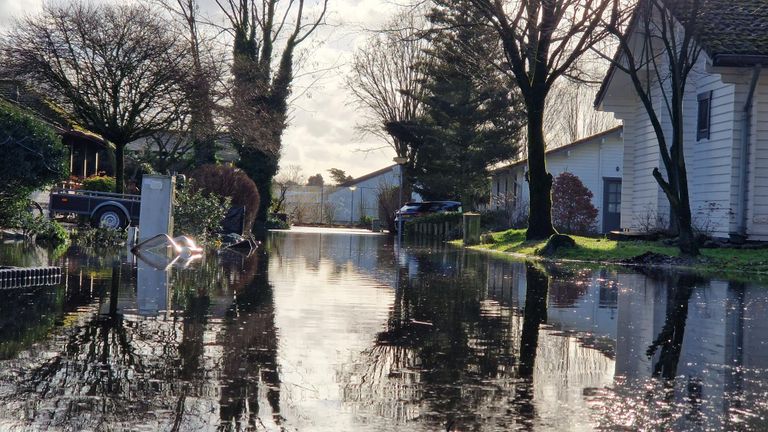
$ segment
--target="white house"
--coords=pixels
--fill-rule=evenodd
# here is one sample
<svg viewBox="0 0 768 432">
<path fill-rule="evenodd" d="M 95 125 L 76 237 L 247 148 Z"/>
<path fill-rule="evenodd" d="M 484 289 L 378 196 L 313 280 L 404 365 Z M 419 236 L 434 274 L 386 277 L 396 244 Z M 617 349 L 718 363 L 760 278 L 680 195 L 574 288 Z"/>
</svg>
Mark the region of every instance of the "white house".
<svg viewBox="0 0 768 432">
<path fill-rule="evenodd" d="M 597 232 L 607 232 L 619 228 L 619 211 L 621 206 L 622 164 L 623 143 L 622 138 L 622 127 L 619 126 L 594 135 L 551 150 L 546 152 L 547 169 L 555 177 L 564 172 L 569 172 L 577 176 L 593 194 L 592 204 L 598 209 L 598 218 L 596 222 Z M 507 208 L 519 215 L 527 214 L 529 191 L 525 178 L 527 167 L 527 160 L 521 160 L 516 163 L 493 170 L 491 178 L 491 209 Z"/>
<path fill-rule="evenodd" d="M 335 186 L 295 186 L 288 189 L 285 194 L 285 205 L 288 212 L 293 214 L 299 222 L 309 222 L 313 223 L 330 221 L 343 224 L 357 223 L 364 217 L 375 219 L 380 219 L 378 196 L 381 191 L 390 188 L 399 186 L 401 167 L 395 164 L 367 174 Z M 403 202 L 420 199 L 416 193 L 409 197 L 403 195 Z M 273 194 L 279 197 L 280 191 L 276 189 Z"/>
<path fill-rule="evenodd" d="M 715 237 L 735 236 L 752 240 L 768 240 L 768 75 L 760 69 L 768 63 L 768 9 L 765 0 L 702 0 L 696 27 L 697 41 L 702 51 L 688 79 L 684 101 L 685 136 L 684 145 L 694 226 L 707 230 Z M 596 98 L 597 109 L 612 112 L 624 124 L 624 172 L 622 190 L 621 227 L 627 229 L 643 229 L 651 220 L 662 226 L 669 219 L 669 203 L 652 176 L 653 167 L 664 168 L 648 114 L 639 100 L 627 75 L 616 67 L 611 67 Z M 666 133 L 671 133 L 671 123 L 660 91 L 654 91 L 653 102 Z M 653 72 L 649 72 L 650 88 L 660 88 Z"/>
</svg>

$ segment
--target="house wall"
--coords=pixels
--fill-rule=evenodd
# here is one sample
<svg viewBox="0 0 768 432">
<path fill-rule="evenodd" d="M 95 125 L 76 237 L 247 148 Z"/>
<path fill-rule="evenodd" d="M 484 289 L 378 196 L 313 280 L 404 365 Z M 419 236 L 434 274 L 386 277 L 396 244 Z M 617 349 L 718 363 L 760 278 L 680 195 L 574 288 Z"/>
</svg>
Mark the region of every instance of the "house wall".
<svg viewBox="0 0 768 432">
<path fill-rule="evenodd" d="M 750 135 L 750 149 L 748 177 L 749 181 L 747 204 L 747 230 L 750 239 L 768 241 L 768 71 L 763 70 L 755 91 L 752 115 L 752 127 Z M 743 98 L 745 101 L 748 90 L 748 82 L 751 77 L 751 70 L 744 70 Z M 738 107 L 743 106 L 743 102 L 736 105 Z"/>
<path fill-rule="evenodd" d="M 726 237 L 737 229 L 738 221 L 736 215 L 740 181 L 739 164 L 743 113 L 739 112 L 746 99 L 748 77 L 742 72 L 729 75 L 725 81 L 721 74 L 713 73 L 708 66 L 709 60 L 703 52 L 690 76 L 684 100 L 684 144 L 692 215 L 695 226 L 716 237 Z M 622 228 L 635 230 L 649 228 L 655 216 L 660 227 L 666 226 L 669 219 L 669 202 L 652 176 L 652 170 L 657 167 L 664 173 L 656 137 L 645 109 L 632 90 L 624 88 L 608 92 L 602 108 L 613 113 L 624 123 L 624 154 L 625 180 L 623 184 Z M 757 206 L 754 210 L 766 213 L 765 235 L 768 240 L 768 171 L 762 171 L 763 164 L 768 170 L 768 143 L 756 146 L 750 156 L 750 188 L 748 194 L 758 203 L 765 202 L 765 208 Z M 696 140 L 698 102 L 696 95 L 712 91 L 709 138 Z M 654 105 L 666 135 L 670 138 L 672 130 L 670 118 L 656 85 Z M 760 105 L 756 99 L 754 119 L 768 119 L 768 82 L 763 80 L 758 90 L 765 92 L 764 105 Z M 764 135 L 757 128 L 765 127 L 765 121 L 757 121 L 753 135 Z M 754 224 L 748 231 L 758 234 Z M 761 146 L 767 150 L 764 156 L 760 151 Z M 759 176 L 760 172 L 766 172 L 766 178 Z M 752 204 L 748 218 L 752 220 Z"/>
<path fill-rule="evenodd" d="M 351 221 L 356 224 L 364 216 L 379 220 L 378 199 L 379 191 L 383 188 L 395 187 L 399 185 L 399 166 L 378 175 L 353 184 L 356 190 L 352 191 L 347 187 L 327 186 L 299 186 L 291 187 L 286 193 L 285 207 L 289 214 L 296 214 L 297 208 L 302 216 L 298 222 L 321 223 L 321 206 L 323 207 L 322 216 L 324 220 L 328 220 L 328 214 L 332 215 L 331 219 L 335 223 L 347 224 Z M 411 197 L 403 196 L 403 202 L 422 199 L 418 195 L 413 193 Z M 279 195 L 277 187 L 272 194 Z"/>
<path fill-rule="evenodd" d="M 623 143 L 621 131 L 617 131 L 562 149 L 554 149 L 547 154 L 547 169 L 555 177 L 564 172 L 569 172 L 579 177 L 584 184 L 593 194 L 592 203 L 598 210 L 598 217 L 596 223 L 596 228 L 598 232 L 602 230 L 603 214 L 603 198 L 604 178 L 621 178 L 623 174 Z M 517 210 L 527 208 L 529 200 L 528 184 L 524 179 L 526 164 L 516 164 L 510 168 L 494 173 L 491 178 L 491 208 L 496 209 L 503 207 L 503 199 L 505 195 L 514 201 L 512 207 Z"/>
</svg>

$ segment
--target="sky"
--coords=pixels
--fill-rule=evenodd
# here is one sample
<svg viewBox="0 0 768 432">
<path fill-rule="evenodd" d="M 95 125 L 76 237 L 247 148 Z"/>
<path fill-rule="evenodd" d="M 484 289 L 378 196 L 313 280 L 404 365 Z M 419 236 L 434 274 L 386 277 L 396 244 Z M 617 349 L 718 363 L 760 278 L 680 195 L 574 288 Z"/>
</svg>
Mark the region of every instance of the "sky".
<svg viewBox="0 0 768 432">
<path fill-rule="evenodd" d="M 361 137 L 354 127 L 362 120 L 362 116 L 344 82 L 350 70 L 349 65 L 355 48 L 360 47 L 368 35 L 364 29 L 379 28 L 392 14 L 398 6 L 385 0 L 329 0 L 328 25 L 322 28 L 302 47 L 311 53 L 307 66 L 299 72 L 295 83 L 290 124 L 283 137 L 283 150 L 280 166 L 298 165 L 305 177 L 321 173 L 327 182 L 330 178 L 327 169 L 340 168 L 355 178 L 393 164 L 394 151 L 377 137 Z M 44 0 L 0 0 L 0 28 L 8 28 L 14 17 L 24 13 L 33 13 L 41 8 Z M 215 0 L 201 0 L 201 10 L 216 13 Z M 311 4 L 317 0 L 306 0 Z M 220 15 L 212 19 L 221 19 Z"/>
</svg>

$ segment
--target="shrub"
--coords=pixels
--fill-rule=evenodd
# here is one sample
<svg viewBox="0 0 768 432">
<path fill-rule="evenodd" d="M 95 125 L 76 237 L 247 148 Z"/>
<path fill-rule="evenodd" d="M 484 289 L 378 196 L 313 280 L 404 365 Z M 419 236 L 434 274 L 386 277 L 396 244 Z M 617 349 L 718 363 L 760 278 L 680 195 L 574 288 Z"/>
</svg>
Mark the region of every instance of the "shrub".
<svg viewBox="0 0 768 432">
<path fill-rule="evenodd" d="M 33 191 L 50 185 L 67 177 L 67 150 L 53 129 L 33 117 L 6 103 L 0 101 L 0 175 L 0 225 L 9 227 L 14 218 L 26 210 L 28 197 Z"/>
<path fill-rule="evenodd" d="M 283 219 L 279 217 L 275 214 L 270 214 L 267 221 L 266 225 L 266 229 L 280 229 L 284 230 L 290 228 L 290 224 L 288 223 L 287 218 Z"/>
<path fill-rule="evenodd" d="M 35 216 L 31 213 L 27 211 L 22 211 L 16 215 L 11 224 L 12 228 L 19 229 L 26 238 L 36 241 L 50 244 L 55 246 L 69 242 L 69 233 L 57 222 L 43 216 Z"/>
<path fill-rule="evenodd" d="M 174 207 L 174 235 L 185 235 L 194 238 L 198 243 L 203 244 L 207 242 L 220 231 L 221 223 L 231 205 L 231 200 L 228 196 L 224 198 L 214 193 L 205 193 L 201 188 L 195 187 L 195 180 L 190 180 L 189 186 L 176 192 Z"/>
<path fill-rule="evenodd" d="M 553 223 L 558 230 L 565 233 L 584 234 L 594 232 L 598 212 L 591 201 L 593 194 L 581 181 L 577 176 L 568 172 L 563 172 L 553 181 L 552 196 L 553 201 L 552 210 Z"/>
<path fill-rule="evenodd" d="M 370 229 L 372 228 L 373 220 L 374 219 L 370 216 L 364 215 L 359 218 L 359 224 L 360 226 L 365 228 Z"/>
<path fill-rule="evenodd" d="M 93 191 L 108 192 L 114 192 L 116 183 L 114 177 L 106 176 L 99 176 L 95 175 L 87 178 L 82 181 L 81 189 Z"/>
<path fill-rule="evenodd" d="M 127 240 L 127 233 L 125 230 L 104 228 L 94 228 L 89 226 L 85 226 L 79 228 L 73 232 L 72 239 L 73 244 L 84 247 L 100 248 L 113 248 L 121 246 L 125 244 Z"/>
<path fill-rule="evenodd" d="M 256 185 L 245 172 L 233 166 L 217 165 L 204 165 L 191 173 L 189 189 L 200 190 L 203 195 L 213 194 L 218 198 L 229 198 L 229 205 L 246 208 L 245 223 L 245 233 L 250 232 L 258 214 L 260 199 Z M 217 220 L 222 221 L 223 216 Z"/>
</svg>

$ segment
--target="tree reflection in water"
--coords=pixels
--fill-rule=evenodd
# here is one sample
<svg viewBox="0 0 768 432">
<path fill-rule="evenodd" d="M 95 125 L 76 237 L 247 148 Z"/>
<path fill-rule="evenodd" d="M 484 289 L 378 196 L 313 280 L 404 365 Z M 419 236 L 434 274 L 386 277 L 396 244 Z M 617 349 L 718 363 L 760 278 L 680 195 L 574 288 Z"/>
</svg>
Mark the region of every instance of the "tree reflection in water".
<svg viewBox="0 0 768 432">
<path fill-rule="evenodd" d="M 533 374 L 535 365 L 540 325 L 546 323 L 547 317 L 547 300 L 549 288 L 549 278 L 546 273 L 534 264 L 526 262 L 526 288 L 525 305 L 523 313 L 523 324 L 520 339 L 520 356 L 518 364 L 518 375 L 520 379 L 515 391 L 514 405 L 521 423 L 528 428 L 532 428 L 535 415 L 533 400 Z"/>
<path fill-rule="evenodd" d="M 240 430 L 245 427 L 252 428 L 266 417 L 266 413 L 260 413 L 259 396 L 260 385 L 264 386 L 273 421 L 279 425 L 282 419 L 280 415 L 280 380 L 277 362 L 277 351 L 278 339 L 275 325 L 273 288 L 268 280 L 268 262 L 266 253 L 255 259 L 256 266 L 254 276 L 237 291 L 234 302 L 227 311 L 224 320 L 224 328 L 221 335 L 221 343 L 223 350 L 222 384 L 220 399 L 221 430 Z"/>
<path fill-rule="evenodd" d="M 355 375 L 343 377 L 345 400 L 374 408 L 377 415 L 393 418 L 400 423 L 417 419 L 435 430 L 478 430 L 487 427 L 503 429 L 531 425 L 534 417 L 532 374 L 534 368 L 540 324 L 545 324 L 549 279 L 542 269 L 528 264 L 526 298 L 520 333 L 520 313 L 489 299 L 484 289 L 487 274 L 477 255 L 460 256 L 454 260 L 438 254 L 416 254 L 419 271 L 416 277 L 409 278 L 406 268 L 399 269 L 396 295 L 386 330 L 378 334 L 374 346 L 364 353 L 365 360 Z"/>
<path fill-rule="evenodd" d="M 0 369 L 0 397 L 4 403 L 3 419 L 16 419 L 18 429 L 61 428 L 67 430 L 133 429 L 139 425 L 165 430 L 182 430 L 217 427 L 221 430 L 240 430 L 254 427 L 262 422 L 258 415 L 271 415 L 274 423 L 280 423 L 280 379 L 276 363 L 277 334 L 275 330 L 272 288 L 268 282 L 266 254 L 255 254 L 244 258 L 211 255 L 199 270 L 173 272 L 169 282 L 177 309 L 147 317 L 136 315 L 132 268 L 123 264 L 114 264 L 108 278 L 100 268 L 89 272 L 106 277 L 88 280 L 77 266 L 68 265 L 75 277 L 68 277 L 67 300 L 82 302 L 62 308 L 74 311 L 55 318 L 61 325 L 41 344 L 24 346 L 18 358 L 5 361 Z M 91 296 L 68 294 L 74 291 L 90 292 Z M 266 395 L 267 403 L 261 403 L 260 396 Z"/>
</svg>

